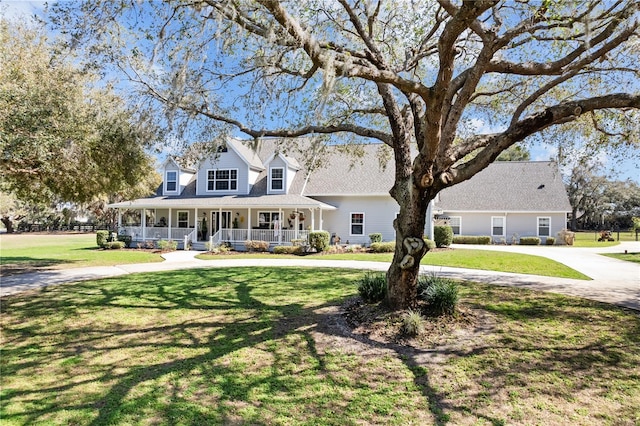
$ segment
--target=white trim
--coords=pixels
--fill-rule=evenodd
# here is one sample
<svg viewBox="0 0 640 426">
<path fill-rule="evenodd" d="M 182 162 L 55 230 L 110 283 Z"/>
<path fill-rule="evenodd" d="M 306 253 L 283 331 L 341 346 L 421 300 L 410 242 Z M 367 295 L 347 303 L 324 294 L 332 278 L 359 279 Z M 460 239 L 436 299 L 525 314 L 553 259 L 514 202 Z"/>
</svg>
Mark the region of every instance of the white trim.
<svg viewBox="0 0 640 426">
<path fill-rule="evenodd" d="M 350 212 L 349 215 L 349 236 L 364 236 L 365 234 L 365 213 L 363 212 Z M 362 227 L 362 233 L 360 234 L 355 234 L 351 231 L 353 231 L 353 225 L 361 225 Z M 353 215 L 357 215 L 362 215 L 362 223 L 354 223 L 353 220 Z"/>
<path fill-rule="evenodd" d="M 179 179 L 180 175 L 179 170 L 166 170 L 165 173 L 164 186 L 164 190 L 165 194 L 169 193 L 173 194 L 174 193 L 179 193 L 180 184 Z M 170 182 L 174 182 L 175 184 L 175 189 L 171 190 L 169 190 L 167 186 L 170 181 L 170 180 L 168 176 L 170 172 L 175 174 L 175 179 Z"/>
<path fill-rule="evenodd" d="M 494 237 L 505 237 L 506 235 L 506 221 L 507 217 L 505 216 L 493 216 L 491 217 L 490 228 L 491 236 Z M 494 219 L 502 219 L 502 225 L 503 233 L 501 234 L 494 234 L 493 230 L 494 228 Z"/>
<path fill-rule="evenodd" d="M 462 230 L 462 216 L 451 216 L 450 214 L 449 218 L 450 220 L 449 225 L 453 230 L 453 227 L 451 223 L 451 221 L 453 218 L 457 218 L 459 222 L 458 229 L 459 227 L 459 232 L 457 233 L 454 232 L 454 235 L 463 235 Z"/>
<path fill-rule="evenodd" d="M 286 168 L 282 166 L 277 166 L 275 167 L 270 167 L 269 169 L 268 184 L 268 188 L 269 192 L 278 193 L 282 193 L 286 192 Z M 273 171 L 277 169 L 282 170 L 282 177 L 277 179 L 282 181 L 282 189 L 277 189 L 273 188 Z"/>
<path fill-rule="evenodd" d="M 177 219 L 176 224 L 178 228 L 189 228 L 189 210 L 177 210 L 176 215 L 177 213 Z M 187 217 L 186 222 L 186 226 L 181 226 L 180 219 L 180 213 L 186 213 Z"/>
<path fill-rule="evenodd" d="M 210 193 L 233 193 L 238 192 L 239 174 L 239 169 L 235 168 L 219 168 L 215 169 L 206 169 L 205 174 L 205 192 Z M 216 173 L 219 171 L 229 171 L 229 178 L 225 180 L 221 179 L 219 181 L 224 181 L 229 183 L 229 189 L 215 189 L 216 183 L 218 180 L 216 177 Z M 209 172 L 213 172 L 214 176 L 213 180 L 209 179 Z M 236 175 L 234 180 L 231 177 L 231 171 L 235 171 Z M 209 189 L 209 182 L 213 182 L 214 189 Z M 235 181 L 235 189 L 231 189 L 231 182 Z"/>
<path fill-rule="evenodd" d="M 538 216 L 536 219 L 536 235 L 539 237 L 549 237 L 551 236 L 552 222 L 552 218 L 548 216 Z M 548 234 L 546 235 L 541 235 L 540 232 L 540 219 L 548 219 Z"/>
</svg>

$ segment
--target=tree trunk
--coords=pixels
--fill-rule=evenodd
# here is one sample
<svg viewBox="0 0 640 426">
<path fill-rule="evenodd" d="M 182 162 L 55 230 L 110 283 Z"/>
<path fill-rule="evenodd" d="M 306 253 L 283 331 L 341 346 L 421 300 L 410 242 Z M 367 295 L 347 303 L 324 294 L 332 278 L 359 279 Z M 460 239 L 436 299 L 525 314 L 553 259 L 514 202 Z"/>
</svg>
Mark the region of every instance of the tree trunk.
<svg viewBox="0 0 640 426">
<path fill-rule="evenodd" d="M 416 188 L 410 191 L 412 196 L 406 197 L 397 197 L 400 205 L 400 211 L 393 223 L 396 233 L 396 246 L 393 260 L 387 272 L 387 281 L 388 285 L 387 302 L 391 309 L 400 310 L 415 307 L 417 299 L 417 281 L 421 260 L 428 250 L 423 239 L 426 220 L 426 214 L 430 199 L 424 198 L 419 195 Z"/>
<path fill-rule="evenodd" d="M 7 233 L 14 233 L 13 222 L 12 220 L 7 217 L 2 217 L 0 220 L 4 225 L 7 231 Z"/>
</svg>

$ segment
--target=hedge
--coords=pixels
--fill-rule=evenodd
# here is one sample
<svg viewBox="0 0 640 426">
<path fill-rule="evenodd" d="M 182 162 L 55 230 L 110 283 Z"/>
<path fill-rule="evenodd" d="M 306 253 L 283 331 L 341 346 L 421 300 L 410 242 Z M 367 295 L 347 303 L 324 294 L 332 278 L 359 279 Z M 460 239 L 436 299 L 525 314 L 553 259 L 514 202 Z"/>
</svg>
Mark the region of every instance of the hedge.
<svg viewBox="0 0 640 426">
<path fill-rule="evenodd" d="M 274 255 L 275 254 L 288 254 L 301 255 L 305 253 L 304 248 L 304 246 L 298 246 L 300 245 L 296 246 L 275 246 L 273 250 Z"/>
<path fill-rule="evenodd" d="M 106 230 L 98 230 L 96 233 L 96 243 L 99 247 L 104 248 L 106 245 L 109 239 L 110 235 L 110 231 Z"/>
<path fill-rule="evenodd" d="M 329 232 L 325 231 L 315 231 L 309 233 L 309 244 L 311 248 L 316 250 L 317 252 L 321 252 L 325 250 L 329 246 L 330 236 Z"/>
<path fill-rule="evenodd" d="M 453 229 L 449 226 L 434 226 L 434 240 L 437 247 L 446 247 L 450 246 L 453 241 Z"/>
<path fill-rule="evenodd" d="M 491 244 L 492 240 L 490 236 L 453 236 L 453 243 L 458 244 L 469 244 L 486 245 Z"/>
<path fill-rule="evenodd" d="M 246 249 L 249 251 L 254 251 L 263 252 L 268 251 L 270 244 L 269 242 L 260 240 L 248 240 L 244 242 Z"/>
<path fill-rule="evenodd" d="M 555 238 L 553 237 L 547 237 L 546 240 L 546 245 L 554 245 L 555 243 Z"/>
<path fill-rule="evenodd" d="M 521 237 L 520 240 L 519 244 L 522 245 L 540 245 L 541 241 L 540 238 L 536 237 Z"/>
<path fill-rule="evenodd" d="M 374 253 L 385 253 L 394 252 L 395 248 L 395 242 L 375 242 L 370 245 L 370 251 Z"/>
</svg>

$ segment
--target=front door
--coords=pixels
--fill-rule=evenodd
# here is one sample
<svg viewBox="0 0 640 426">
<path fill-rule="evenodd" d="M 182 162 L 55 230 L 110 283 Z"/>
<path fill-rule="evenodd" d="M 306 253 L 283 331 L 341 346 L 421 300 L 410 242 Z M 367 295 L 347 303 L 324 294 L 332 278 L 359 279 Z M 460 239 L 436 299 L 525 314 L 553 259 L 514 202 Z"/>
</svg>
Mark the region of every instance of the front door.
<svg viewBox="0 0 640 426">
<path fill-rule="evenodd" d="M 212 223 L 211 235 L 213 235 L 221 229 L 227 228 L 231 228 L 231 217 L 232 215 L 230 211 L 215 211 L 211 213 L 211 225 Z"/>
</svg>

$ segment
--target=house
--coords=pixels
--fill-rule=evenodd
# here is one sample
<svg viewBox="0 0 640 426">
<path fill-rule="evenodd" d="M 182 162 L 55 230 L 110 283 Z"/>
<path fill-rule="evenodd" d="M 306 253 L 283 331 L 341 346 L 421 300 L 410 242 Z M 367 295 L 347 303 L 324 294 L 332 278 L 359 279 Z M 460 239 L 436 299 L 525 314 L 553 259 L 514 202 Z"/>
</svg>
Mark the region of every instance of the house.
<svg viewBox="0 0 640 426">
<path fill-rule="evenodd" d="M 327 230 L 334 240 L 346 244 L 368 244 L 370 233 L 381 233 L 384 241 L 395 240 L 392 222 L 400 207 L 388 194 L 395 177 L 388 146 L 377 144 L 315 147 L 308 139 L 292 149 L 277 139 L 262 140 L 253 150 L 245 141 L 231 139 L 214 154 L 203 159 L 197 167 L 183 167 L 173 158 L 168 158 L 162 166 L 163 182 L 154 196 L 109 205 L 119 210 L 119 233 L 131 235 L 134 242 L 170 239 L 182 242 L 191 241 L 195 247 L 203 248 L 205 242 L 226 243 L 243 250 L 245 240 L 262 240 L 274 245 L 285 245 L 307 238 L 308 232 L 315 230 Z M 435 204 L 436 220 L 450 223 L 457 233 L 491 235 L 498 241 L 516 232 L 520 235 L 553 235 L 565 226 L 569 205 L 556 167 L 553 163 L 495 163 L 470 181 L 444 191 Z M 460 188 L 467 188 L 466 196 L 460 192 Z M 477 179 L 481 184 L 469 184 Z M 497 172 L 498 178 L 490 177 Z"/>
<path fill-rule="evenodd" d="M 547 237 L 554 237 L 567 226 L 567 215 L 572 209 L 557 164 L 549 161 L 540 162 L 495 162 L 469 180 L 442 191 L 435 200 L 435 224 L 446 224 L 452 227 L 455 235 L 482 235 L 491 236 L 494 242 L 517 242 L 520 237 L 530 236 L 539 237 L 544 244 Z"/>
</svg>

